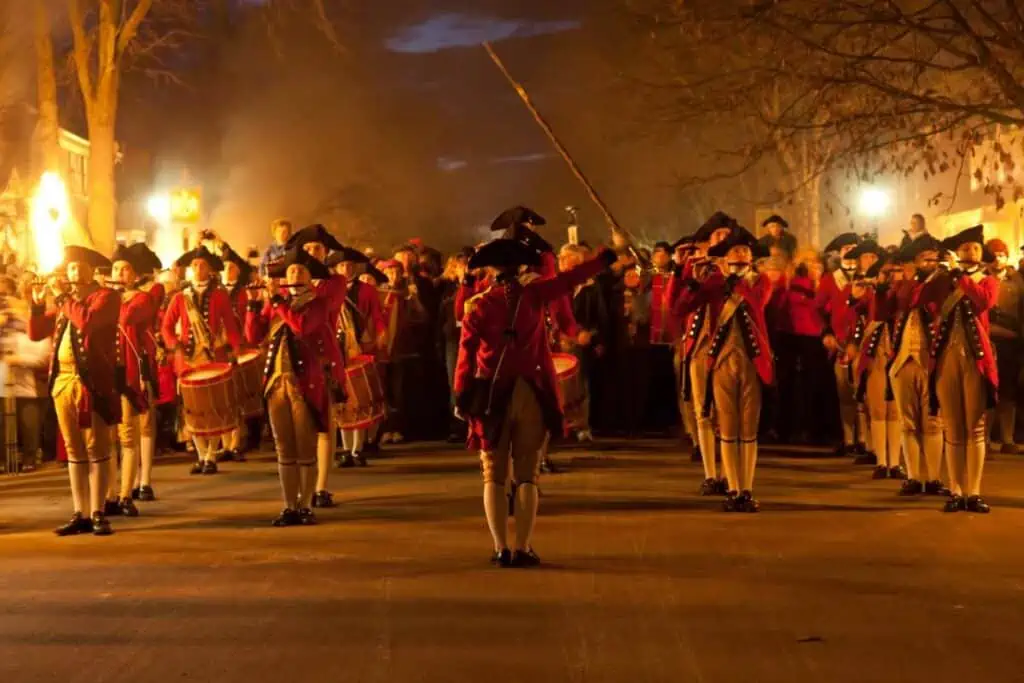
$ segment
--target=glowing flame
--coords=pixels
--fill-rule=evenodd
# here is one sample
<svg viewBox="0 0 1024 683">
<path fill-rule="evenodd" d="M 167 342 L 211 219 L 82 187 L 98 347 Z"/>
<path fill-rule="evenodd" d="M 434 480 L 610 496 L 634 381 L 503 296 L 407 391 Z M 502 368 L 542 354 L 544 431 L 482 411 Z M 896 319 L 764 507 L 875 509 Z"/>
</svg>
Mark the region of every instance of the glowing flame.
<svg viewBox="0 0 1024 683">
<path fill-rule="evenodd" d="M 66 187 L 58 173 L 46 172 L 42 176 L 31 203 L 30 227 L 33 237 L 38 268 L 41 274 L 50 274 L 63 262 L 63 232 L 70 218 L 70 202 Z"/>
</svg>

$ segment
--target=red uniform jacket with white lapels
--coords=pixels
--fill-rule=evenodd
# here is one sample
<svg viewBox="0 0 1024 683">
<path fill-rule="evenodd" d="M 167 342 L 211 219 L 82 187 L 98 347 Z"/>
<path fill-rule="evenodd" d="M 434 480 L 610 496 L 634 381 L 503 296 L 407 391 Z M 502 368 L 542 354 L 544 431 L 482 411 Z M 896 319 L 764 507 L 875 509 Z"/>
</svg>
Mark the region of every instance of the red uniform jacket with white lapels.
<svg viewBox="0 0 1024 683">
<path fill-rule="evenodd" d="M 941 273 L 924 289 L 925 305 L 933 312 L 931 341 L 932 347 L 931 372 L 935 373 L 939 360 L 949 341 L 957 316 L 965 327 L 966 337 L 980 374 L 990 386 L 993 398 L 998 385 L 997 365 L 990 338 L 989 310 L 994 306 L 998 298 L 998 280 L 981 272 L 970 275 L 957 271 L 953 273 Z"/>
<path fill-rule="evenodd" d="M 470 423 L 468 448 L 490 450 L 497 444 L 507 407 L 516 379 L 522 378 L 534 389 L 544 415 L 546 428 L 555 436 L 562 433 L 562 417 L 558 401 L 557 376 L 546 337 L 545 310 L 549 303 L 572 292 L 574 288 L 595 276 L 614 260 L 614 252 L 604 252 L 598 257 L 553 277 L 532 279 L 526 285 L 515 279 L 508 282 L 496 283 L 467 303 L 454 378 L 456 404 Z"/>
<path fill-rule="evenodd" d="M 331 405 L 344 400 L 345 372 L 341 350 L 336 342 L 333 323 L 337 301 L 345 299 L 346 279 L 339 274 L 321 282 L 311 291 L 288 299 L 278 295 L 268 302 L 251 302 L 246 315 L 245 328 L 247 341 L 256 346 L 270 336 L 264 378 L 265 385 L 272 377 L 278 355 L 283 348 L 287 348 L 298 385 L 320 433 L 332 429 Z"/>
<path fill-rule="evenodd" d="M 211 343 L 214 347 L 211 351 L 216 361 L 227 361 L 225 343 L 236 351 L 241 346 L 242 336 L 228 292 L 218 284 L 212 284 L 201 294 L 189 287 L 175 294 L 168 307 L 161 326 L 161 334 L 168 349 L 176 349 L 180 347 L 184 354 L 176 354 L 175 359 L 176 364 L 175 371 L 179 376 L 187 369 L 185 361 L 186 357 L 191 357 L 197 346 L 197 341 L 188 312 L 186 297 L 190 297 L 206 324 L 207 329 L 212 336 Z M 180 322 L 180 334 L 176 330 Z"/>
<path fill-rule="evenodd" d="M 150 407 L 150 391 L 154 397 L 158 393 L 156 355 L 156 342 L 153 334 L 164 295 L 164 287 L 155 283 L 148 291 L 134 290 L 123 294 L 119 322 L 120 343 L 125 371 L 123 393 L 138 413 L 145 413 Z"/>
<path fill-rule="evenodd" d="M 28 330 L 30 340 L 40 341 L 52 335 L 53 347 L 49 383 L 51 393 L 58 373 L 58 353 L 65 334 L 71 334 L 71 342 L 79 375 L 84 388 L 83 395 L 79 408 L 79 425 L 86 428 L 92 427 L 91 413 L 95 412 L 109 425 L 117 424 L 121 418 L 120 402 L 116 386 L 118 318 L 120 313 L 121 301 L 119 293 L 111 289 L 96 287 L 82 299 L 66 295 L 59 298 L 54 309 L 46 310 L 44 306 L 33 305 Z"/>
</svg>

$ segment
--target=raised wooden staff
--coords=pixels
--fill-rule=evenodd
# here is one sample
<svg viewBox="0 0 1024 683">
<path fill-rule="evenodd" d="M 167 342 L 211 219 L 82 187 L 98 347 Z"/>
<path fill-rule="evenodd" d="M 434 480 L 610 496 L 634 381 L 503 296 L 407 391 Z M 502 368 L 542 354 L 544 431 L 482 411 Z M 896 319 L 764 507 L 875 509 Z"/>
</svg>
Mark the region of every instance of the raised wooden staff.
<svg viewBox="0 0 1024 683">
<path fill-rule="evenodd" d="M 627 231 L 623 230 L 605 203 L 558 138 L 551 127 L 533 104 L 523 86 L 513 78 L 489 42 L 484 42 L 483 46 L 494 63 L 517 93 L 535 120 L 545 133 L 550 141 L 576 177 L 580 181 L 590 198 L 603 214 L 612 232 L 626 241 L 627 247 L 635 259 L 641 263 L 640 256 L 633 247 Z"/>
</svg>

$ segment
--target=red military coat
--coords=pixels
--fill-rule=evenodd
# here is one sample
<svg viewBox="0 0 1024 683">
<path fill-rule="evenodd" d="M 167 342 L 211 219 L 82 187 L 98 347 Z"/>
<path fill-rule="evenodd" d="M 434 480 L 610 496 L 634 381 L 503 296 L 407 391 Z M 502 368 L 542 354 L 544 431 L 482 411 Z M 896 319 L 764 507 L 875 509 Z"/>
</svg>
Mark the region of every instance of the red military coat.
<svg viewBox="0 0 1024 683">
<path fill-rule="evenodd" d="M 252 302 L 247 311 L 245 326 L 246 339 L 250 344 L 259 345 L 271 334 L 264 376 L 265 385 L 272 377 L 278 354 L 283 345 L 287 345 L 299 387 L 321 433 L 332 429 L 331 405 L 341 401 L 345 383 L 344 360 L 336 340 L 332 321 L 337 301 L 345 299 L 346 279 L 339 274 L 317 284 L 311 300 L 299 306 L 281 296 L 265 303 Z M 271 323 L 281 321 L 272 331 Z"/>
<path fill-rule="evenodd" d="M 60 298 L 55 309 L 47 310 L 42 306 L 33 305 L 28 327 L 29 338 L 38 342 L 52 335 L 53 347 L 49 384 L 51 393 L 58 373 L 58 353 L 65 334 L 70 334 L 77 367 L 84 389 L 79 409 L 79 425 L 84 428 L 92 427 L 91 413 L 95 412 L 109 425 L 117 424 L 121 417 L 121 408 L 116 385 L 118 321 L 121 305 L 120 293 L 108 288 L 97 287 L 81 300 L 68 296 Z"/>
<path fill-rule="evenodd" d="M 242 344 L 242 336 L 229 295 L 224 288 L 216 284 L 211 284 L 202 295 L 197 297 L 197 307 L 206 322 L 207 327 L 212 337 L 214 360 L 221 361 L 228 360 L 222 344 L 225 340 L 228 346 L 236 353 Z M 186 297 L 195 295 L 195 290 L 190 288 L 176 293 L 172 299 L 164 315 L 161 327 L 161 334 L 168 351 L 183 350 L 184 354 L 175 354 L 175 371 L 179 376 L 188 368 L 187 357 L 192 355 L 196 345 L 192 324 L 187 311 Z M 177 329 L 180 323 L 180 335 Z"/>
<path fill-rule="evenodd" d="M 363 352 L 370 353 L 375 346 L 378 339 L 387 332 L 387 325 L 377 289 L 373 286 L 355 279 L 349 285 L 344 304 L 351 312 L 355 329 L 353 331 L 356 341 L 363 346 Z M 344 351 L 345 347 L 344 335 L 345 331 L 340 323 L 340 309 L 335 317 L 333 325 L 340 348 Z M 368 335 L 371 341 L 364 344 L 364 339 Z"/>
<path fill-rule="evenodd" d="M 150 405 L 149 392 L 158 393 L 158 368 L 156 362 L 156 343 L 153 335 L 164 294 L 163 285 L 156 284 L 147 291 L 138 291 L 129 297 L 123 297 L 118 326 L 125 370 L 125 381 L 124 394 L 138 413 L 147 411 Z"/>
<path fill-rule="evenodd" d="M 465 314 L 454 378 L 454 388 L 457 405 L 465 412 L 467 398 L 474 388 L 485 385 L 489 394 L 488 405 L 494 417 L 485 419 L 483 415 L 466 415 L 470 424 L 468 448 L 490 450 L 496 446 L 504 416 L 505 404 L 518 378 L 525 379 L 537 393 L 548 429 L 553 435 L 560 434 L 562 417 L 558 403 L 557 376 L 546 337 L 545 310 L 549 303 L 560 297 L 567 297 L 572 290 L 598 274 L 609 263 L 608 258 L 601 256 L 553 277 L 532 279 L 524 285 L 517 280 L 496 284 L 473 299 Z M 511 328 L 515 332 L 512 340 L 507 333 Z"/>
<path fill-rule="evenodd" d="M 683 355 L 686 360 L 690 359 L 705 323 L 712 334 L 717 324 L 717 318 L 723 302 L 721 297 L 724 293 L 724 275 L 716 267 L 701 281 L 695 280 L 692 264 L 688 262 L 679 276 L 673 278 L 668 294 L 672 307 L 673 314 L 683 332 Z"/>
<path fill-rule="evenodd" d="M 929 318 L 932 322 L 931 337 L 932 347 L 930 372 L 936 374 L 939 360 L 950 338 L 955 318 L 954 311 L 959 310 L 961 319 L 966 327 L 966 337 L 974 354 L 978 371 L 994 391 L 998 388 L 998 371 L 990 337 L 989 310 L 994 306 L 998 298 L 998 282 L 994 277 L 985 275 L 977 279 L 962 273 L 955 275 L 942 272 L 922 291 L 919 303 L 929 311 Z"/>
<path fill-rule="evenodd" d="M 750 342 L 746 346 L 747 353 L 763 384 L 770 385 L 774 380 L 774 363 L 765 320 L 764 310 L 773 292 L 774 285 L 766 275 L 759 275 L 752 282 L 745 278 L 738 279 L 733 288 L 733 295 L 739 297 L 740 305 L 729 321 L 723 325 L 723 313 L 730 296 L 727 292 L 728 279 L 720 275 L 716 278 L 710 279 L 701 286 L 701 290 L 705 292 L 708 301 L 715 310 L 714 316 L 715 326 L 712 335 L 712 345 L 708 361 L 712 368 L 717 360 L 716 348 L 720 350 L 727 334 L 729 325 L 740 324 L 744 326 L 743 333 L 744 339 Z"/>
</svg>

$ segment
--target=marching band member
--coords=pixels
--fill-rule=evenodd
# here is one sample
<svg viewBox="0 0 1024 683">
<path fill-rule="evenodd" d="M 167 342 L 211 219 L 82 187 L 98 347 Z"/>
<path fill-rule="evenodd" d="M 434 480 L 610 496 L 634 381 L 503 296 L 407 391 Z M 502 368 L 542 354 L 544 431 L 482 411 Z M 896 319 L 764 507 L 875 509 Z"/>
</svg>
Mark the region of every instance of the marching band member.
<svg viewBox="0 0 1024 683">
<path fill-rule="evenodd" d="M 726 494 L 729 483 L 717 473 L 715 424 L 711 413 L 703 409 L 710 391 L 708 383 L 710 363 L 708 355 L 721 304 L 708 296 L 709 292 L 720 293 L 719 281 L 725 279 L 721 271 L 708 256 L 708 248 L 728 237 L 736 220 L 721 211 L 712 215 L 694 234 L 689 257 L 671 283 L 668 295 L 675 316 L 684 335 L 682 361 L 684 381 L 683 396 L 693 407 L 697 449 L 704 467 L 705 477 L 700 489 L 702 495 Z"/>
<path fill-rule="evenodd" d="M 929 330 L 938 306 L 945 295 L 935 283 L 939 274 L 938 263 L 941 244 L 929 234 L 924 234 L 902 246 L 899 257 L 902 262 L 912 264 L 915 272 L 913 277 L 898 282 L 888 290 L 886 305 L 895 321 L 889 376 L 902 428 L 902 450 L 907 470 L 907 478 L 900 489 L 900 495 L 911 496 L 926 492 L 933 495 L 942 494 L 941 473 L 943 444 L 940 419 L 931 409 L 929 375 L 932 359 Z"/>
<path fill-rule="evenodd" d="M 313 224 L 298 231 L 287 241 L 288 250 L 301 250 L 311 256 L 322 265 L 326 262 L 330 252 L 344 249 L 340 243 L 322 224 Z M 328 487 L 330 470 L 336 446 L 337 435 L 332 423 L 332 428 L 318 433 L 316 452 L 317 462 L 317 483 L 314 504 L 318 507 L 332 507 L 333 499 Z M 314 278 L 313 285 L 323 297 L 329 308 L 333 330 L 344 303 L 345 291 L 337 289 L 334 285 L 326 266 L 321 269 L 316 269 L 318 273 L 328 273 L 324 278 Z"/>
<path fill-rule="evenodd" d="M 858 381 L 857 397 L 864 403 L 871 422 L 869 431 L 873 442 L 872 447 L 877 459 L 873 479 L 904 479 L 906 475 L 900 464 L 901 434 L 898 410 L 892 392 L 888 370 L 888 364 L 893 352 L 893 317 L 886 303 L 886 293 L 889 287 L 902 279 L 902 266 L 894 260 L 876 262 L 864 273 L 870 287 L 868 317 L 856 365 Z"/>
<path fill-rule="evenodd" d="M 732 512 L 758 512 L 759 505 L 752 493 L 758 450 L 757 439 L 761 409 L 762 383 L 769 386 L 774 380 L 774 371 L 764 314 L 773 286 L 767 275 L 758 275 L 751 270 L 754 259 L 763 258 L 764 254 L 756 239 L 749 231 L 736 224 L 727 238 L 708 250 L 709 257 L 720 258 L 724 271 L 699 287 L 718 308 L 714 331 L 708 355 L 710 392 L 704 403 L 705 413 L 714 405 L 718 423 L 722 455 L 722 467 L 729 485 L 724 510 Z"/>
<path fill-rule="evenodd" d="M 987 445 L 986 412 L 993 405 L 998 385 L 998 374 L 989 333 L 989 311 L 997 301 L 999 284 L 995 278 L 985 273 L 983 262 L 993 260 L 985 257 L 983 226 L 977 225 L 942 241 L 942 247 L 955 254 L 950 271 L 941 273 L 934 286 L 945 290 L 943 298 L 936 299 L 933 308 L 933 359 L 931 383 L 941 413 L 947 451 L 950 496 L 944 508 L 947 513 L 965 510 L 987 514 L 991 507 L 981 499 L 981 485 Z"/>
<path fill-rule="evenodd" d="M 338 275 L 332 276 L 322 263 L 302 249 L 294 248 L 286 255 L 278 271 L 270 271 L 271 279 L 283 274 L 291 295 L 283 297 L 276 279 L 266 280 L 265 302 L 258 301 L 258 290 L 250 290 L 250 302 L 246 320 L 246 337 L 250 344 L 259 344 L 269 337 L 269 347 L 264 378 L 264 389 L 269 419 L 274 436 L 284 508 L 272 525 L 280 527 L 315 523 L 312 507 L 316 477 L 318 443 L 324 433 L 334 430 L 333 417 L 334 405 L 343 401 L 344 365 L 334 334 L 332 323 L 335 301 L 345 295 L 345 277 Z"/>
<path fill-rule="evenodd" d="M 375 287 L 363 282 L 358 278 L 365 273 L 370 273 L 378 283 L 387 278 L 370 264 L 368 258 L 360 252 L 349 248 L 344 248 L 334 252 L 328 257 L 326 265 L 334 269 L 337 274 L 345 277 L 348 284 L 345 301 L 338 317 L 337 330 L 337 340 L 346 361 L 365 354 L 373 354 L 384 345 L 387 329 L 381 309 L 379 297 Z M 367 462 L 363 452 L 365 444 L 375 438 L 380 425 L 376 424 L 368 429 L 354 430 L 342 429 L 342 445 L 345 453 L 335 461 L 338 467 L 366 466 Z"/>
<path fill-rule="evenodd" d="M 138 511 L 133 502 L 133 498 L 150 501 L 156 499 L 150 482 L 155 452 L 155 401 L 157 390 L 156 344 L 153 334 L 164 295 L 163 285 L 153 283 L 144 291 L 141 287 L 147 279 L 162 267 L 159 259 L 145 244 L 139 243 L 127 247 L 119 246 L 112 257 L 111 281 L 121 292 L 121 310 L 118 324 L 124 373 L 121 395 L 121 422 L 116 432 L 121 446 L 121 480 L 117 504 L 120 514 L 137 517 Z M 138 478 L 138 492 L 133 496 Z"/>
<path fill-rule="evenodd" d="M 247 288 L 250 282 L 252 271 L 248 262 L 244 259 L 223 240 L 217 239 L 217 252 L 224 264 L 222 282 L 228 294 L 239 330 L 243 329 L 248 301 Z M 222 459 L 227 460 L 245 461 L 243 442 L 245 424 L 241 420 L 239 427 L 222 438 L 223 450 Z"/>
<path fill-rule="evenodd" d="M 120 311 L 120 296 L 116 291 L 98 285 L 93 277 L 96 269 L 110 266 L 110 260 L 93 250 L 77 246 L 65 247 L 63 271 L 68 281 L 53 276 L 46 287 L 35 287 L 29 329 L 29 337 L 36 342 L 52 335 L 54 352 L 51 364 L 49 385 L 63 442 L 66 448 L 74 514 L 69 522 L 55 530 L 56 535 L 63 536 L 92 532 L 97 535 L 108 535 L 114 532 L 104 513 L 109 473 L 108 461 L 111 456 L 110 430 L 119 421 L 121 404 L 117 392 L 116 381 L 118 318 Z M 55 299 L 54 306 L 46 310 L 47 287 Z"/>
<path fill-rule="evenodd" d="M 843 441 L 839 451 L 839 455 L 863 455 L 863 448 L 859 447 L 864 434 L 857 435 L 857 412 L 856 393 L 852 375 L 852 367 L 847 352 L 847 344 L 854 330 L 857 317 L 849 302 L 851 288 L 857 269 L 857 259 L 849 254 L 860 243 L 857 233 L 848 232 L 838 235 L 825 247 L 825 252 L 839 252 L 840 267 L 822 277 L 817 294 L 816 304 L 825 322 L 822 341 L 830 356 L 834 371 L 839 404 L 839 413 Z"/>
<path fill-rule="evenodd" d="M 522 265 L 537 267 L 541 261 L 536 251 L 515 240 L 497 239 L 480 248 L 470 261 L 469 268 L 492 267 L 499 271 L 494 286 L 467 302 L 455 379 L 456 413 L 470 422 L 469 448 L 481 450 L 484 481 L 484 508 L 496 551 L 492 561 L 501 566 L 535 566 L 540 562 L 531 544 L 538 503 L 537 477 L 542 448 L 548 433 L 560 433 L 562 420 L 557 393 L 557 380 L 545 330 L 544 309 L 549 302 L 564 296 L 614 262 L 615 254 L 610 251 L 554 278 L 536 278 L 523 285 L 517 276 Z M 507 540 L 509 502 L 505 492 L 511 462 L 516 488 L 516 536 L 515 555 L 510 551 Z"/>
<path fill-rule="evenodd" d="M 233 359 L 242 343 L 242 337 L 228 293 L 219 283 L 215 275 L 223 269 L 223 261 L 204 247 L 200 246 L 178 258 L 177 265 L 188 269 L 189 285 L 173 296 L 161 324 L 161 334 L 168 352 L 174 354 L 176 374 L 180 378 L 186 369 L 212 362 L 225 362 Z M 217 474 L 216 453 L 217 439 L 193 436 L 197 457 L 190 474 Z"/>
</svg>

